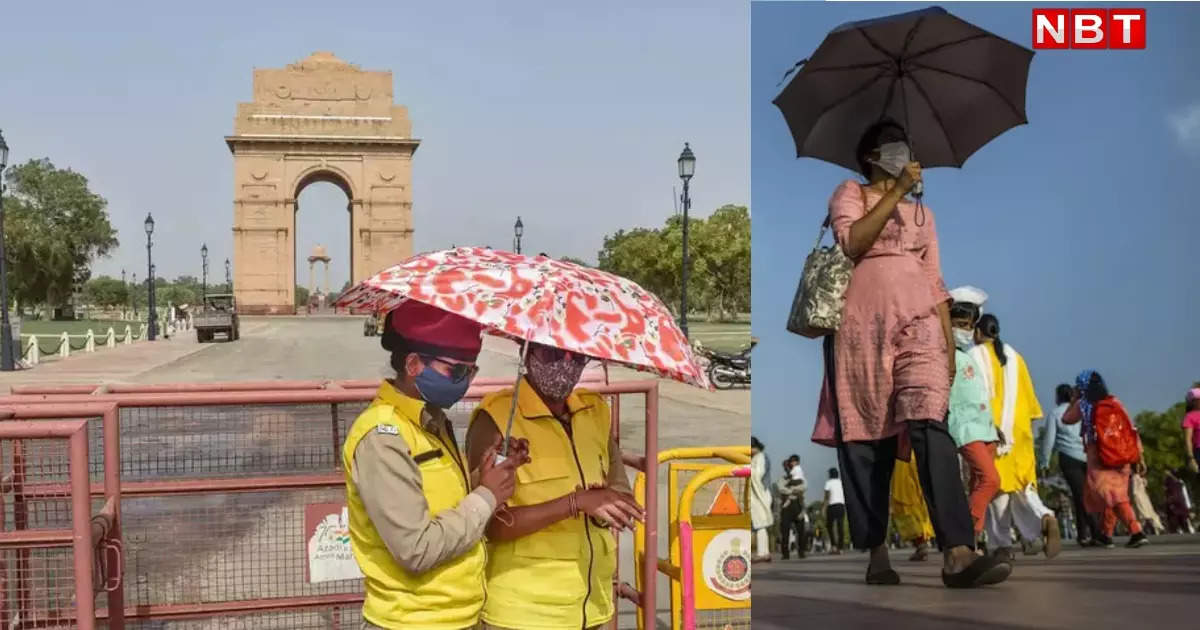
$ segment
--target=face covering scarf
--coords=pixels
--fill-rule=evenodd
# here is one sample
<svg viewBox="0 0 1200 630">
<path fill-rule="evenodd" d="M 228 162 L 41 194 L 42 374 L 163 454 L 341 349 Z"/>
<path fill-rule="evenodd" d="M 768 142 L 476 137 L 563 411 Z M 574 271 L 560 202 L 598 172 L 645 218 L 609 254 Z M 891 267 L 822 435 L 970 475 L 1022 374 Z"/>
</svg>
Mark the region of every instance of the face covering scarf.
<svg viewBox="0 0 1200 630">
<path fill-rule="evenodd" d="M 880 156 L 878 160 L 869 160 L 869 162 L 879 167 L 893 177 L 899 177 L 905 166 L 911 162 L 911 151 L 908 145 L 904 142 L 891 142 L 880 145 L 879 150 Z"/>
<path fill-rule="evenodd" d="M 467 378 L 457 381 L 436 371 L 431 365 L 426 365 L 424 369 L 415 379 L 415 384 L 423 399 L 429 404 L 442 409 L 448 409 L 461 400 L 465 395 L 471 383 L 471 379 Z"/>
<path fill-rule="evenodd" d="M 974 346 L 974 336 L 973 331 L 959 328 L 956 328 L 952 330 L 954 338 L 955 344 L 958 349 L 963 351 L 967 351 Z"/>
<path fill-rule="evenodd" d="M 550 362 L 544 362 L 534 353 L 530 353 L 528 366 L 529 370 L 528 377 L 531 383 L 538 392 L 554 401 L 561 401 L 566 399 L 577 385 L 586 364 L 566 359 Z"/>
</svg>

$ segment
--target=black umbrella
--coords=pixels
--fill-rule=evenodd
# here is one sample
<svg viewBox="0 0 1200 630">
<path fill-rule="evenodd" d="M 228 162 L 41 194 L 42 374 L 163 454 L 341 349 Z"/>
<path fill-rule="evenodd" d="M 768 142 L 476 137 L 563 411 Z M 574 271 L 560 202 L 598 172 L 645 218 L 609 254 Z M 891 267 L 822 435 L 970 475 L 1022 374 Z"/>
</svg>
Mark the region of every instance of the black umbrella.
<svg viewBox="0 0 1200 630">
<path fill-rule="evenodd" d="M 842 25 L 831 32 L 810 58 L 795 65 L 800 69 L 774 101 L 784 116 L 795 141 L 798 157 L 813 157 L 858 171 L 857 143 L 864 132 L 880 119 L 889 118 L 905 125 L 914 154 L 924 167 L 960 166 L 979 148 L 1011 127 L 1027 123 L 1025 108 L 1026 86 L 1033 51 L 974 26 L 935 6 L 927 9 Z"/>
</svg>

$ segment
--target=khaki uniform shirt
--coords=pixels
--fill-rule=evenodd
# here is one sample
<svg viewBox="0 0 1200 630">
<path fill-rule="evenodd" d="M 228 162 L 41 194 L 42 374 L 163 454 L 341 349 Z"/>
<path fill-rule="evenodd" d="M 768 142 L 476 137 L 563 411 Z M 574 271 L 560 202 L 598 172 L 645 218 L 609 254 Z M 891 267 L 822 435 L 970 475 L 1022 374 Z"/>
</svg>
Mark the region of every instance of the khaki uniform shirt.
<svg viewBox="0 0 1200 630">
<path fill-rule="evenodd" d="M 404 437 L 373 430 L 361 440 L 356 449 L 351 474 L 371 521 L 399 565 L 414 574 L 424 573 L 467 552 L 483 538 L 486 526 L 496 507 L 495 497 L 487 488 L 477 487 L 453 508 L 431 517 L 423 490 L 422 476 Z M 423 428 L 450 447 L 456 459 L 462 460 L 463 456 L 455 441 L 449 421 L 442 410 L 426 406 L 421 417 Z M 466 461 L 462 461 L 463 469 L 469 469 Z"/>
</svg>

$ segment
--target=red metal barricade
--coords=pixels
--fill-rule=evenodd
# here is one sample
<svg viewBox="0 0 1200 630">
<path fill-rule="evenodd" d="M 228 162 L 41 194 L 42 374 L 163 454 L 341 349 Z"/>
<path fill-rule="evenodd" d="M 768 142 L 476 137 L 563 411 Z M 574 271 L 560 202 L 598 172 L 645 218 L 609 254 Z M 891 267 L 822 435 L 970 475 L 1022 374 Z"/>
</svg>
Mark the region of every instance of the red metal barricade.
<svg viewBox="0 0 1200 630">
<path fill-rule="evenodd" d="M 103 472 L 105 485 L 93 482 L 91 493 L 96 500 L 118 492 L 112 526 L 104 538 L 124 547 L 125 572 L 105 577 L 128 604 L 110 598 L 94 615 L 110 629 L 162 627 L 164 621 L 221 617 L 254 628 L 357 628 L 360 622 L 361 579 L 312 583 L 307 576 L 306 508 L 345 502 L 340 451 L 348 427 L 372 398 L 377 381 L 367 387 L 336 385 L 278 390 L 252 389 L 261 384 L 208 384 L 188 392 L 193 386 L 159 386 L 147 393 L 113 391 L 122 388 L 55 390 L 28 388 L 0 399 L 0 410 L 44 409 L 42 417 L 60 417 L 64 409 L 107 404 L 112 410 L 88 431 L 93 444 L 103 445 L 104 461 L 92 461 L 93 476 Z M 646 453 L 657 453 L 658 384 L 652 380 L 610 385 L 588 383 L 588 389 L 609 397 L 614 416 L 613 431 L 618 436 L 622 397 L 643 398 Z M 646 627 L 654 628 L 656 572 L 653 565 L 642 567 L 644 593 L 626 584 L 615 586 L 619 594 L 638 605 Z M 464 401 L 448 413 L 463 428 L 471 408 L 487 393 L 512 384 L 498 379 L 473 386 Z M 657 489 L 657 467 L 644 467 L 645 457 L 624 455 L 628 464 L 646 473 L 646 487 Z M 657 549 L 657 528 L 644 528 L 645 548 Z M 657 491 L 646 495 L 647 513 L 657 513 Z"/>
<path fill-rule="evenodd" d="M 119 481 L 116 475 L 105 475 L 103 486 L 95 493 L 89 487 L 88 418 L 116 416 L 116 405 L 110 404 L 17 406 L 0 410 L 0 453 L 4 472 L 0 495 L 3 499 L 4 528 L 0 533 L 0 627 L 8 629 L 41 628 L 96 628 L 97 592 L 106 592 L 105 603 L 111 608 L 122 610 Z M 115 454 L 107 449 L 103 458 L 110 458 Z M 100 504 L 94 517 L 94 499 Z"/>
</svg>

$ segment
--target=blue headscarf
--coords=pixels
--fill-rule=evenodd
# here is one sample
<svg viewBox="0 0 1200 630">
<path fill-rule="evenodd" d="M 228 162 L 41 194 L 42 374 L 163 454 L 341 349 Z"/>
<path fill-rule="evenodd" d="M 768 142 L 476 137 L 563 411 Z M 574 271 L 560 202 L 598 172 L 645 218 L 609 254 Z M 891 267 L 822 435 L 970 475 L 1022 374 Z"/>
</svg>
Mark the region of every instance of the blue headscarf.
<svg viewBox="0 0 1200 630">
<path fill-rule="evenodd" d="M 1094 409 L 1092 404 L 1087 398 L 1087 391 L 1093 376 L 1097 374 L 1094 370 L 1087 369 L 1082 371 L 1077 377 L 1076 382 L 1076 387 L 1080 394 L 1078 403 L 1082 419 L 1082 429 L 1081 433 L 1085 443 L 1089 444 L 1095 442 L 1095 436 L 1093 422 L 1093 417 Z"/>
</svg>

